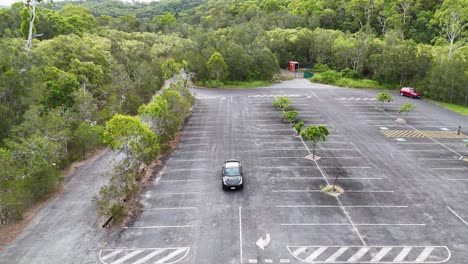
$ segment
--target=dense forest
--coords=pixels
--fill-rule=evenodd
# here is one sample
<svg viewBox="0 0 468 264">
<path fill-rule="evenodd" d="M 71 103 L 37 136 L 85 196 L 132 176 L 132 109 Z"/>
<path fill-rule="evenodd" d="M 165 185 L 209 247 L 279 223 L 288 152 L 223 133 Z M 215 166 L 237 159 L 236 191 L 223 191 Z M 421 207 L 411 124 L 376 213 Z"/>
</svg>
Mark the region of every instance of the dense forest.
<svg viewBox="0 0 468 264">
<path fill-rule="evenodd" d="M 32 29 L 34 38 L 30 48 L 26 48 L 34 1 L 19 2 L 0 10 L 0 189 L 0 220 L 4 223 L 19 217 L 26 208 L 52 191 L 61 180 L 61 171 L 71 162 L 102 145 L 106 122 L 118 115 L 137 115 L 141 106 L 151 102 L 153 96 L 166 80 L 183 68 L 189 71 L 194 81 L 205 86 L 219 86 L 224 82 L 237 81 L 272 80 L 281 68 L 285 68 L 288 60 L 296 60 L 303 66 L 324 72 L 320 81 L 332 83 L 336 78 L 367 79 L 389 88 L 411 85 L 423 91 L 427 97 L 466 106 L 468 97 L 468 49 L 466 45 L 468 25 L 468 0 L 373 0 L 217 0 L 163 0 L 158 2 L 129 4 L 118 1 L 94 0 L 87 1 L 39 2 L 35 9 Z"/>
</svg>

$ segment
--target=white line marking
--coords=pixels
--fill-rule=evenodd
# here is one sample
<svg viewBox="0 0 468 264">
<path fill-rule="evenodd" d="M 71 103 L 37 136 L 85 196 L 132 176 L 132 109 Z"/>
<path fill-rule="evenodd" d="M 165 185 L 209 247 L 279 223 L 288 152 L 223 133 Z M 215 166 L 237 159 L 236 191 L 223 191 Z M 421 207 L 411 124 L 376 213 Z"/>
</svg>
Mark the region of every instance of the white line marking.
<svg viewBox="0 0 468 264">
<path fill-rule="evenodd" d="M 201 194 L 201 192 L 186 192 L 182 193 L 156 193 L 152 195 L 159 195 L 157 196 L 162 195 L 160 196 L 165 195 L 188 195 Z"/>
<path fill-rule="evenodd" d="M 159 249 L 155 251 L 142 258 L 137 261 L 132 263 L 133 264 L 139 264 L 143 263 L 148 260 L 161 253 L 166 250 L 164 249 Z"/>
<path fill-rule="evenodd" d="M 335 253 L 325 260 L 325 262 L 333 262 L 345 252 L 348 250 L 348 247 L 341 247 L 340 249 L 335 252 Z"/>
<path fill-rule="evenodd" d="M 143 210 L 148 211 L 165 210 L 197 210 L 197 208 L 195 207 L 167 207 L 165 208 L 148 208 Z"/>
<path fill-rule="evenodd" d="M 273 260 L 271 259 L 265 259 L 264 262 L 267 263 L 273 263 Z"/>
<path fill-rule="evenodd" d="M 468 226 L 468 223 L 454 211 L 454 210 L 447 206 L 448 209 L 457 217 L 466 225 Z"/>
<path fill-rule="evenodd" d="M 115 261 L 111 262 L 111 264 L 119 264 L 139 254 L 144 251 L 142 250 L 136 250 L 132 252 L 131 253 L 126 255 L 119 259 Z"/>
<path fill-rule="evenodd" d="M 192 225 L 176 225 L 172 226 L 148 226 L 134 227 L 130 227 L 126 226 L 122 228 L 126 229 L 154 229 L 171 228 L 190 228 L 195 227 Z"/>
<path fill-rule="evenodd" d="M 439 170 L 467 170 L 467 168 L 463 167 L 455 167 L 453 168 L 432 168 L 430 169 Z"/>
<path fill-rule="evenodd" d="M 390 205 L 386 206 L 372 205 L 352 205 L 348 206 L 330 205 L 278 205 L 275 207 L 280 208 L 339 208 L 343 207 L 348 208 L 408 208 L 408 206 L 404 206 Z"/>
<path fill-rule="evenodd" d="M 194 179 L 196 180 L 191 179 L 189 180 L 161 180 L 158 182 L 165 182 L 169 183 L 176 182 L 198 182 L 202 180 Z"/>
<path fill-rule="evenodd" d="M 163 263 L 167 260 L 171 259 L 186 250 L 187 249 L 177 249 L 177 250 L 171 253 L 165 257 L 161 259 L 154 263 Z"/>
<path fill-rule="evenodd" d="M 350 223 L 299 223 L 295 224 L 287 223 L 282 223 L 281 226 L 352 226 L 352 224 Z M 354 226 L 426 226 L 426 224 L 404 224 L 398 223 L 394 224 L 388 223 L 390 224 L 380 224 L 366 223 L 356 224 L 355 222 Z"/>
<path fill-rule="evenodd" d="M 307 250 L 307 247 L 301 247 L 297 249 L 293 252 L 294 257 L 295 256 L 297 256 L 302 253 L 306 250 Z"/>
<path fill-rule="evenodd" d="M 434 249 L 434 247 L 426 247 L 417 258 L 415 261 L 416 262 L 424 262 Z"/>
<path fill-rule="evenodd" d="M 371 262 L 378 262 L 392 250 L 392 247 L 385 247 L 381 249 L 371 260 Z"/>
<path fill-rule="evenodd" d="M 280 263 L 290 263 L 290 260 L 288 259 L 280 259 Z"/>
<path fill-rule="evenodd" d="M 319 248 L 305 259 L 304 261 L 307 262 L 312 261 L 322 254 L 328 247 L 321 247 Z"/>
<path fill-rule="evenodd" d="M 270 180 L 282 179 L 291 180 L 308 180 L 319 179 L 323 180 L 323 177 L 271 177 Z M 384 178 L 376 178 L 370 177 L 372 178 L 360 178 L 357 177 L 353 178 L 340 178 L 340 181 L 345 180 L 381 180 Z M 329 178 L 327 179 L 333 180 L 336 178 Z"/>
<path fill-rule="evenodd" d="M 241 206 L 239 206 L 239 228 L 240 244 L 240 263 L 244 262 L 243 261 L 243 253 L 242 249 L 243 251 L 242 240 L 242 225 L 241 210 Z"/>
<path fill-rule="evenodd" d="M 350 262 L 354 262 L 358 260 L 368 252 L 370 248 L 364 247 L 361 248 L 351 257 L 346 261 Z"/>
<path fill-rule="evenodd" d="M 468 181 L 468 179 L 447 179 L 445 180 L 454 181 Z"/>
<path fill-rule="evenodd" d="M 385 190 L 347 190 L 343 193 L 392 193 L 395 191 Z M 318 189 L 313 189 L 311 190 L 272 190 L 272 192 L 277 193 L 285 193 L 292 192 L 290 193 L 307 192 L 322 192 L 322 190 Z"/>
<path fill-rule="evenodd" d="M 412 247 L 404 247 L 402 251 L 397 255 L 393 261 L 394 262 L 400 262 L 404 260 L 404 259 L 409 253 L 412 249 Z"/>
<path fill-rule="evenodd" d="M 251 263 L 258 263 L 256 259 L 249 259 L 248 262 Z M 241 263 L 242 263 L 242 262 L 241 261 Z"/>
<path fill-rule="evenodd" d="M 116 250 L 111 253 L 103 257 L 102 256 L 102 260 L 107 260 L 107 259 L 112 257 L 122 252 L 122 250 Z"/>
</svg>

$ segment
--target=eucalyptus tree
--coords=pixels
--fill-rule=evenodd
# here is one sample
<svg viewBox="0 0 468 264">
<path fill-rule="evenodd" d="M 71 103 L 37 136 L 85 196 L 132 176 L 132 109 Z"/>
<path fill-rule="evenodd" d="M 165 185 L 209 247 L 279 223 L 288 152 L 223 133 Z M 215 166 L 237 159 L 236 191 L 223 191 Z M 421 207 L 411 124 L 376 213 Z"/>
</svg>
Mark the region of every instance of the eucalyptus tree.
<svg viewBox="0 0 468 264">
<path fill-rule="evenodd" d="M 466 29 L 468 26 L 468 2 L 465 0 L 447 0 L 443 2 L 441 8 L 437 9 L 434 15 L 438 25 L 441 27 L 443 33 L 445 33 L 448 40 L 450 44 L 449 46 L 448 57 L 452 58 L 454 47 L 455 40 L 459 39 L 463 39 L 463 35 L 466 34 Z"/>
</svg>

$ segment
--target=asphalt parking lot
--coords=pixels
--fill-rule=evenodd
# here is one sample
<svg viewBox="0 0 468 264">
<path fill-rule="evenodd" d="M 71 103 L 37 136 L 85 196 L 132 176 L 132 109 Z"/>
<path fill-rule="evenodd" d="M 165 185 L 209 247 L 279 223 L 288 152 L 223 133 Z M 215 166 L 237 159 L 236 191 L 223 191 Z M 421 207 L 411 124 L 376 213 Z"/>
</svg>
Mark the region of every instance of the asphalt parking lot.
<svg viewBox="0 0 468 264">
<path fill-rule="evenodd" d="M 468 150 L 463 140 L 467 139 L 468 118 L 448 111 L 422 100 L 414 100 L 394 94 L 395 101 L 382 108 L 374 99 L 378 91 L 347 89 L 309 84 L 303 79 L 273 88 L 248 90 L 195 90 L 198 99 L 192 116 L 185 126 L 180 144 L 154 183 L 143 194 L 144 213 L 134 223 L 122 229 L 117 236 L 99 249 L 100 263 L 454 263 L 465 263 L 468 259 L 468 163 L 461 158 L 468 156 Z M 297 138 L 289 124 L 281 120 L 281 112 L 273 107 L 271 103 L 276 95 L 288 96 L 306 125 L 321 124 L 327 125 L 331 133 L 326 142 L 320 142 L 317 149 L 318 161 L 305 159 L 312 147 L 310 143 Z M 244 166 L 245 188 L 238 192 L 222 192 L 220 172 L 222 161 L 232 158 L 240 159 Z M 348 173 L 337 182 L 345 192 L 336 198 L 320 191 L 321 187 L 334 181 L 333 170 L 338 165 Z M 406 117 L 406 124 L 396 122 L 398 107 L 405 102 L 414 102 L 418 107 Z M 455 134 L 461 125 L 461 137 Z"/>
</svg>

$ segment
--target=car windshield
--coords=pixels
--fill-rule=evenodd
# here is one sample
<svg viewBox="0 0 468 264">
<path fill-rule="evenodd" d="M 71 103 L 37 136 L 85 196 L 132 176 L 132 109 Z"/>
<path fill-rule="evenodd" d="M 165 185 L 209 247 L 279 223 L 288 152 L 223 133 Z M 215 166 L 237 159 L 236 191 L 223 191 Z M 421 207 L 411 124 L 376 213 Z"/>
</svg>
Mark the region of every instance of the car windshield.
<svg viewBox="0 0 468 264">
<path fill-rule="evenodd" d="M 225 164 L 224 175 L 225 176 L 240 176 L 240 168 L 238 163 L 234 162 L 229 162 Z"/>
</svg>

